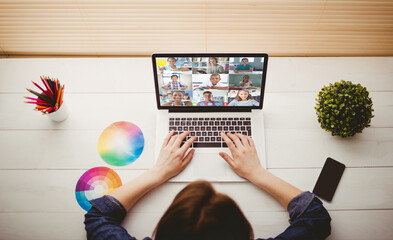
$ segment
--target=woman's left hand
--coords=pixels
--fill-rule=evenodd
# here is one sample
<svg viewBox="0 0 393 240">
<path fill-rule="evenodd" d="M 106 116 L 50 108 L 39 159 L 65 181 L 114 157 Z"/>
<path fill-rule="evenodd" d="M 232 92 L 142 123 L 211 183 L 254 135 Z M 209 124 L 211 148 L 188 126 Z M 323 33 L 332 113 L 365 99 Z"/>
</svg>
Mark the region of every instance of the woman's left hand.
<svg viewBox="0 0 393 240">
<path fill-rule="evenodd" d="M 181 146 L 180 146 L 183 140 L 190 132 L 185 132 L 179 135 L 173 135 L 175 131 L 171 131 L 164 140 L 161 150 L 156 163 L 151 170 L 162 176 L 163 182 L 177 175 L 184 170 L 193 157 L 195 150 L 191 149 L 186 156 L 186 153 L 194 141 L 195 141 L 196 137 L 194 136 L 189 139 Z"/>
</svg>

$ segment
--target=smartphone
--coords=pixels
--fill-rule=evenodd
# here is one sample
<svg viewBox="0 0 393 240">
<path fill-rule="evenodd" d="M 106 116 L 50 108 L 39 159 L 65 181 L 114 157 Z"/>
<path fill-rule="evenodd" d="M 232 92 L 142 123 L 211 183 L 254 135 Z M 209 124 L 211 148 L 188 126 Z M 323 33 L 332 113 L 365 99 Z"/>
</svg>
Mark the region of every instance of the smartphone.
<svg viewBox="0 0 393 240">
<path fill-rule="evenodd" d="M 328 201 L 331 201 L 334 195 L 343 173 L 345 168 L 345 165 L 329 157 L 328 157 L 324 165 L 313 190 L 313 193 L 320 197 L 321 198 Z"/>
</svg>

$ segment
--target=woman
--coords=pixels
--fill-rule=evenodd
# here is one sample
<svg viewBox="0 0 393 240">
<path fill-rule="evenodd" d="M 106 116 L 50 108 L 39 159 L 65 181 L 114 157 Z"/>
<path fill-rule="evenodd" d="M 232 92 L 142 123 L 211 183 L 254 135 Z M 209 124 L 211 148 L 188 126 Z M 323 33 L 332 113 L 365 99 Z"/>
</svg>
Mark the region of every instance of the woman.
<svg viewBox="0 0 393 240">
<path fill-rule="evenodd" d="M 177 60 L 173 57 L 169 57 L 167 60 L 167 65 L 159 67 L 158 68 L 159 72 L 162 73 L 165 71 L 163 70 L 174 71 L 187 71 L 191 70 L 187 68 L 182 66 L 179 67 L 175 65 L 176 61 Z"/>
<path fill-rule="evenodd" d="M 241 87 L 248 88 L 246 87 L 251 87 L 252 85 L 252 81 L 248 80 L 250 79 L 250 76 L 249 75 L 245 75 L 244 77 L 243 75 L 243 80 L 239 83 Z"/>
<path fill-rule="evenodd" d="M 167 102 L 164 104 L 161 105 L 163 106 L 192 106 L 192 105 L 191 101 L 183 101 L 183 93 L 180 91 L 172 91 L 172 97 L 173 101 L 169 102 Z"/>
<path fill-rule="evenodd" d="M 210 64 L 209 65 L 208 72 L 206 73 L 213 74 L 217 74 L 224 73 L 225 71 L 223 67 L 224 66 L 219 65 L 218 62 L 217 58 L 215 57 L 211 57 L 209 60 Z"/>
<path fill-rule="evenodd" d="M 208 182 L 201 181 L 191 183 L 184 188 L 175 198 L 159 222 L 152 237 L 157 240 L 175 240 L 179 239 L 195 240 L 199 239 L 208 240 L 224 239 L 229 240 L 246 240 L 253 239 L 253 232 L 249 223 L 240 209 L 232 199 L 223 194 L 216 192 Z M 285 209 L 288 209 L 291 225 L 275 239 L 323 239 L 330 235 L 330 216 L 319 199 L 309 192 L 304 192 L 275 176 L 263 168 L 260 164 L 253 140 L 249 137 L 239 134 L 221 133 L 221 136 L 227 144 L 232 156 L 222 152 L 218 153 L 238 175 L 248 180 L 277 199 Z M 185 132 L 179 135 L 175 135 L 173 130 L 164 140 L 157 162 L 152 168 L 138 177 L 103 197 L 91 201 L 92 207 L 85 216 L 85 223 L 88 239 L 129 239 L 134 240 L 120 224 L 126 214 L 143 195 L 183 171 L 193 157 L 195 150 L 187 151 L 196 138 L 195 136 L 191 137 L 181 146 L 182 141 L 188 136 L 189 132 Z"/>
<path fill-rule="evenodd" d="M 227 105 L 230 106 L 259 106 L 259 102 L 254 100 L 251 96 L 247 90 L 246 90 L 243 89 L 238 91 L 236 96 L 234 100 L 233 100 Z"/>
</svg>

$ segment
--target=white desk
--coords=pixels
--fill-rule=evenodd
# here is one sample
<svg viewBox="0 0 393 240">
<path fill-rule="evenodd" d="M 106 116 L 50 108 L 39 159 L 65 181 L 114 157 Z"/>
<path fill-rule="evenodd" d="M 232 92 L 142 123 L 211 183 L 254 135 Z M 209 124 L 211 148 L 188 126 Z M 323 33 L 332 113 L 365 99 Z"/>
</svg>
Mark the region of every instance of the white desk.
<svg viewBox="0 0 393 240">
<path fill-rule="evenodd" d="M 75 184 L 86 169 L 98 166 L 106 166 L 115 169 L 124 183 L 151 167 L 153 162 L 156 111 L 151 60 L 147 58 L 57 58 L 53 59 L 0 59 L 0 193 L 0 239 L 85 239 L 83 220 L 84 212 L 76 202 L 74 194 Z M 332 203 L 324 203 L 332 218 L 332 233 L 330 239 L 393 239 L 393 114 L 393 58 L 270 58 L 264 103 L 267 167 L 273 173 L 304 190 L 312 190 L 326 157 L 330 156 L 346 164 L 347 168 Z M 370 127 L 361 134 L 349 139 L 334 138 L 319 127 L 314 108 L 316 95 L 322 86 L 343 79 L 363 84 L 369 91 L 374 103 L 375 114 Z M 232 197 L 241 207 L 252 224 L 256 237 L 272 237 L 283 231 L 288 225 L 288 214 L 272 197 L 248 183 L 214 183 L 216 188 Z M 100 159 L 97 149 L 97 141 L 102 130 L 111 123 L 120 120 L 130 121 L 140 126 L 145 136 L 145 149 L 140 158 L 133 164 L 123 167 L 110 166 Z M 184 187 L 184 183 L 166 183 L 141 199 L 131 211 L 123 224 L 138 239 L 151 234 L 161 215 L 166 209 L 178 191 Z M 23 96 L 29 95 L 25 88 L 33 88 L 31 80 L 38 81 L 40 75 L 58 77 L 65 86 L 65 99 L 70 109 L 70 116 L 66 121 L 58 124 L 32 110 L 33 106 L 24 103 Z"/>
</svg>

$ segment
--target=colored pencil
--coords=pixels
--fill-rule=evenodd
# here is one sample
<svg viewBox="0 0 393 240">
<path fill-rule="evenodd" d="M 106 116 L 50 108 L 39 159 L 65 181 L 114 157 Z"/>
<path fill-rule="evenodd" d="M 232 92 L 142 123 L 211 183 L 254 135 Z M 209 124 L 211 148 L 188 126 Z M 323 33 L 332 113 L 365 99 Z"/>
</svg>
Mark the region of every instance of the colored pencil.
<svg viewBox="0 0 393 240">
<path fill-rule="evenodd" d="M 42 92 L 45 92 L 45 90 L 43 89 L 37 84 L 33 81 L 32 81 L 34 85 L 38 87 Z"/>
<path fill-rule="evenodd" d="M 46 102 L 38 98 L 24 97 L 27 99 L 33 101 L 41 102 L 46 103 Z"/>
<path fill-rule="evenodd" d="M 51 113 L 57 111 L 61 106 L 63 102 L 64 89 L 64 85 L 60 85 L 60 80 L 44 76 L 40 76 L 41 81 L 44 85 L 44 87 L 39 86 L 38 84 L 32 81 L 35 86 L 42 92 L 40 93 L 30 89 L 26 90 L 33 94 L 38 98 L 24 97 L 28 100 L 24 103 L 32 104 L 36 104 L 36 108 L 33 110 L 39 111 L 45 114 Z"/>
<path fill-rule="evenodd" d="M 48 93 L 49 93 L 48 96 L 49 96 L 53 99 L 54 99 L 53 96 L 53 94 L 50 87 L 48 82 L 47 81 L 45 77 L 41 77 L 41 79 L 44 84 L 46 88 Z"/>
</svg>

